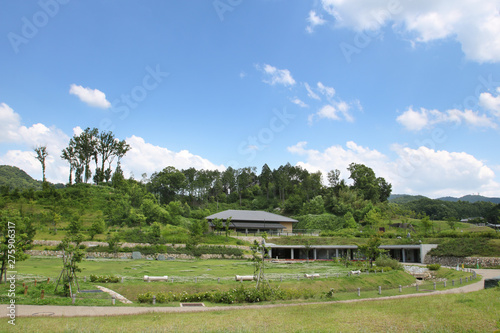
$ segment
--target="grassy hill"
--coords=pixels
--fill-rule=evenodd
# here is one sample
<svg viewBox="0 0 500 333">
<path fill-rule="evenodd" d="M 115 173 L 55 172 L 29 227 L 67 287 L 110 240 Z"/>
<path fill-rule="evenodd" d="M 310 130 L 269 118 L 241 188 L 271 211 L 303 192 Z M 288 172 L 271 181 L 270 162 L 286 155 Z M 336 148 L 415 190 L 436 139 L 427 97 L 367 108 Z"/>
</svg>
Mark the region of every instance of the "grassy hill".
<svg viewBox="0 0 500 333">
<path fill-rule="evenodd" d="M 24 171 L 14 166 L 4 165 L 0 165 L 0 187 L 7 186 L 11 189 L 17 189 L 22 190 L 31 188 L 35 190 L 39 190 L 42 189 L 42 182 L 35 180 Z"/>
</svg>

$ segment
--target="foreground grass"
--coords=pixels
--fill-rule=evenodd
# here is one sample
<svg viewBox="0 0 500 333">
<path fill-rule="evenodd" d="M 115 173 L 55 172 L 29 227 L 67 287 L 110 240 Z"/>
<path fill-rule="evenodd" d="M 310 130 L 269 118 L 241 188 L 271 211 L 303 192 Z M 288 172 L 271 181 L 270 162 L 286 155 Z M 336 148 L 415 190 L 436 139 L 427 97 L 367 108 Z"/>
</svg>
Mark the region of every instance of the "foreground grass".
<svg viewBox="0 0 500 333">
<path fill-rule="evenodd" d="M 440 295 L 405 299 L 380 300 L 350 303 L 317 304 L 270 308 L 252 307 L 242 310 L 216 311 L 212 312 L 151 314 L 113 317 L 51 318 L 18 318 L 15 330 L 26 332 L 340 332 L 491 332 L 500 328 L 500 288 L 495 288 L 467 294 Z"/>
</svg>

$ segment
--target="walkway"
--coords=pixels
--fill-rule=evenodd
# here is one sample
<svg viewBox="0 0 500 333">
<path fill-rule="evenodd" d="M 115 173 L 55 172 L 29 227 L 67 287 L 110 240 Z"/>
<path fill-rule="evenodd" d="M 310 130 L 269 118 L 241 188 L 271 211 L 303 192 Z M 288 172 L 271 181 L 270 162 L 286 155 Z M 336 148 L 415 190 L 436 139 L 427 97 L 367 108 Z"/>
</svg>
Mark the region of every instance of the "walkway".
<svg viewBox="0 0 500 333">
<path fill-rule="evenodd" d="M 422 297 L 431 295 L 457 293 L 464 293 L 482 290 L 484 287 L 484 279 L 500 276 L 500 270 L 476 269 L 477 274 L 482 275 L 482 280 L 478 282 L 461 287 L 446 290 L 420 294 L 414 294 L 363 299 L 356 299 L 340 301 L 305 303 L 283 304 L 252 305 L 230 306 L 202 307 L 139 307 L 87 306 L 63 306 L 41 305 L 16 305 L 16 317 L 37 316 L 63 316 L 67 317 L 80 316 L 102 316 L 129 315 L 158 312 L 165 313 L 199 312 L 229 310 L 254 309 L 259 309 L 276 307 L 301 306 L 312 304 L 329 304 L 391 299 L 417 297 Z M 0 305 L 4 310 L 1 317 L 7 317 L 6 305 Z"/>
</svg>

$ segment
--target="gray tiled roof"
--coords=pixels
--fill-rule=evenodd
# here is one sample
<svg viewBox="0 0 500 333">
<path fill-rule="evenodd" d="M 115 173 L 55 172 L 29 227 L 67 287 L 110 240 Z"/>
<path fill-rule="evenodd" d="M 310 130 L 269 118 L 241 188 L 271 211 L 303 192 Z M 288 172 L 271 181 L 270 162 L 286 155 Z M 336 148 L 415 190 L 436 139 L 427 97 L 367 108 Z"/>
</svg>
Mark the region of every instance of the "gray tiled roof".
<svg viewBox="0 0 500 333">
<path fill-rule="evenodd" d="M 240 210 L 227 210 L 206 217 L 207 220 L 212 220 L 216 218 L 225 220 L 230 217 L 232 222 L 239 222 L 237 221 L 246 222 L 290 222 L 294 223 L 299 221 L 287 217 L 267 212 L 262 211 Z"/>
</svg>

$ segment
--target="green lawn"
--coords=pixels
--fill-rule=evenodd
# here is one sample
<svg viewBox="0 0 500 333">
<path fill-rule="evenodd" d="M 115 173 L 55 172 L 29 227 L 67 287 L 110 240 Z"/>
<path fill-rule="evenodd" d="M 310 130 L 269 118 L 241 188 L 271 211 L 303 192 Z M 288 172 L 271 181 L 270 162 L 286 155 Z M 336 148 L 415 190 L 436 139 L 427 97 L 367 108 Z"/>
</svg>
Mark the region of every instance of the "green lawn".
<svg viewBox="0 0 500 333">
<path fill-rule="evenodd" d="M 366 302 L 304 305 L 287 307 L 267 308 L 252 307 L 244 310 L 218 311 L 212 312 L 151 314 L 114 317 L 48 318 L 18 318 L 15 329 L 20 332 L 491 332 L 500 329 L 500 288 L 495 288 L 467 294 L 440 295 L 417 298 L 367 301 Z"/>
<path fill-rule="evenodd" d="M 217 290 L 226 290 L 239 287 L 243 283 L 235 281 L 235 275 L 253 275 L 253 263 L 245 260 L 181 260 L 163 261 L 141 260 L 120 260 L 102 259 L 100 260 L 84 260 L 80 265 L 82 271 L 78 274 L 82 289 L 95 289 L 97 285 L 105 285 L 133 301 L 137 300 L 137 295 L 149 292 L 156 294 L 162 292 L 193 293 Z M 318 300 L 333 287 L 336 299 L 358 298 L 354 293 L 360 287 L 364 297 L 378 296 L 377 289 L 380 285 L 384 291 L 382 295 L 399 294 L 397 287 L 410 285 L 416 281 L 413 277 L 401 271 L 397 271 L 348 277 L 346 273 L 348 269 L 333 262 L 312 262 L 308 263 L 281 264 L 267 263 L 265 271 L 270 284 L 284 289 L 297 290 L 302 298 Z M 56 282 L 62 267 L 61 258 L 35 257 L 17 264 L 18 278 L 18 288 L 24 281 L 32 288 L 35 278 L 39 284 L 46 282 L 48 277 L 52 282 Z M 90 283 L 90 274 L 101 275 L 113 275 L 124 278 L 124 283 Z M 438 273 L 438 278 L 455 279 L 457 283 L 460 278 L 471 274 L 442 268 Z M 15 294 L 21 297 L 17 300 L 19 304 L 39 304 L 39 289 L 32 298 L 22 296 L 22 288 Z M 143 282 L 143 275 L 156 276 L 169 275 L 169 282 Z M 313 280 L 303 278 L 305 273 L 319 273 L 321 277 Z M 91 304 L 92 295 L 78 294 L 84 300 L 83 304 Z M 53 304 L 68 304 L 69 300 L 53 299 Z M 416 292 L 415 287 L 404 289 L 403 293 Z M 244 286 L 253 286 L 255 282 L 244 282 Z M 101 305 L 109 305 L 109 301 L 97 301 Z M 5 285 L 0 285 L 0 291 L 5 294 Z M 431 283 L 420 290 L 432 289 Z M 47 287 L 47 296 L 53 289 L 53 285 L 51 289 Z M 46 304 L 51 303 L 47 301 L 41 303 Z M 449 282 L 447 288 L 452 287 Z M 444 288 L 440 283 L 439 288 Z M 83 283 L 85 276 L 87 281 Z"/>
</svg>

